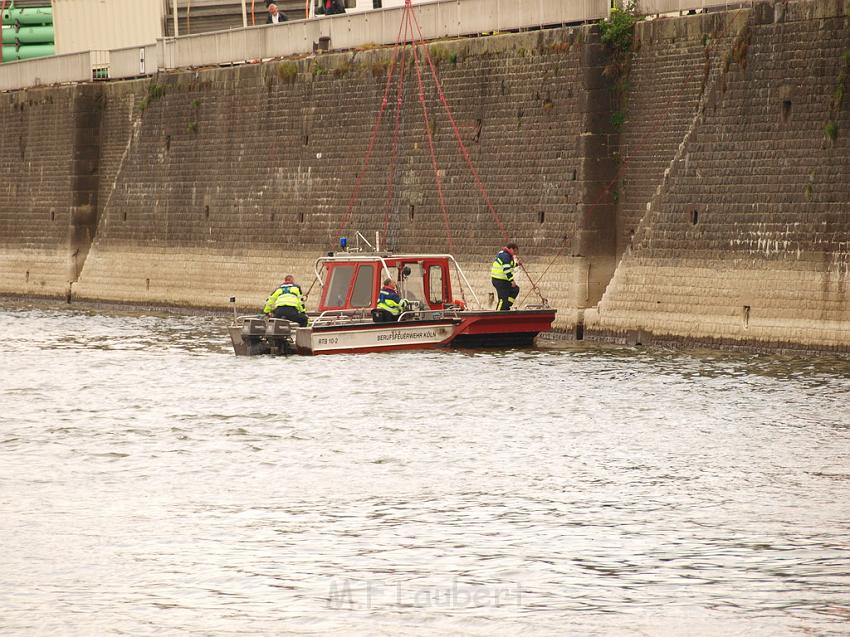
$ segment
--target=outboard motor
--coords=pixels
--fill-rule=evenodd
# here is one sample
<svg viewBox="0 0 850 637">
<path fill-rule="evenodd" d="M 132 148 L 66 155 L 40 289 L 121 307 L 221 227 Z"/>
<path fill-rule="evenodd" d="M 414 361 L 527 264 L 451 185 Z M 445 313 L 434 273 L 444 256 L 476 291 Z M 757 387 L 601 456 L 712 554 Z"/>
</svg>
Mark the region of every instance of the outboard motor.
<svg viewBox="0 0 850 637">
<path fill-rule="evenodd" d="M 290 322 L 284 319 L 268 319 L 265 328 L 265 339 L 269 346 L 271 355 L 277 355 L 282 354 L 286 356 L 293 350 L 292 331 L 292 326 Z"/>
<path fill-rule="evenodd" d="M 266 323 L 264 319 L 259 317 L 242 317 L 241 324 L 236 324 L 228 329 L 229 331 L 236 356 L 249 356 L 269 353 L 269 344 L 265 341 L 266 327 Z"/>
</svg>

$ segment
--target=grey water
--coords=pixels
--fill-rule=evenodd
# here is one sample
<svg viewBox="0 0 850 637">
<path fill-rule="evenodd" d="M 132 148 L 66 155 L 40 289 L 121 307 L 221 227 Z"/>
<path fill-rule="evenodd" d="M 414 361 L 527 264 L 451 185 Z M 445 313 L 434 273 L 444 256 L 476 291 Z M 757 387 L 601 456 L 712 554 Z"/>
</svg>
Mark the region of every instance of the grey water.
<svg viewBox="0 0 850 637">
<path fill-rule="evenodd" d="M 437 351 L 318 357 L 236 358 L 231 353 L 222 317 L 111 311 L 0 300 L 0 635 L 850 635 L 850 362 L 818 353 L 794 357 L 703 351 L 569 346 L 499 352 Z"/>
</svg>

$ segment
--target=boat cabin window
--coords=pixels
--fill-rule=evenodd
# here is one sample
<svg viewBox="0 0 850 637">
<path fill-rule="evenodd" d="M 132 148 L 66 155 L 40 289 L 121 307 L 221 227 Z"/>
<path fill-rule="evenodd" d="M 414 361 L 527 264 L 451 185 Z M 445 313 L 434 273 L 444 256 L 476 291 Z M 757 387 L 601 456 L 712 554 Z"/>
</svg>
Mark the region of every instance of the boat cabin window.
<svg viewBox="0 0 850 637">
<path fill-rule="evenodd" d="M 328 307 L 344 307 L 350 286 L 354 273 L 354 265 L 337 265 L 331 269 L 330 281 L 327 294 L 325 298 L 325 305 Z"/>
<path fill-rule="evenodd" d="M 350 301 L 350 306 L 356 308 L 373 307 L 374 278 L 374 266 L 370 264 L 364 264 L 359 266 Z"/>
<path fill-rule="evenodd" d="M 438 265 L 433 265 L 428 267 L 429 275 L 429 300 L 431 305 L 436 305 L 443 304 L 445 300 L 443 297 L 444 296 L 442 267 Z"/>
<path fill-rule="evenodd" d="M 417 301 L 426 304 L 426 300 L 424 288 L 424 273 L 421 264 L 415 262 L 399 265 L 399 278 L 401 296 L 409 301 Z"/>
</svg>

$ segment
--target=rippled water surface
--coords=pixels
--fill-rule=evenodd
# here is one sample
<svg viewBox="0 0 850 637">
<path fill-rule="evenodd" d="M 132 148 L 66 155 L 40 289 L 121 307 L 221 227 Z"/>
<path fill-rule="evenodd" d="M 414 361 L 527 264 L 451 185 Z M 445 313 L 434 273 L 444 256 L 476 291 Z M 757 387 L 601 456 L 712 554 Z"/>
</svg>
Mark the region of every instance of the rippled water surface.
<svg viewBox="0 0 850 637">
<path fill-rule="evenodd" d="M 850 635 L 850 364 L 840 359 L 614 348 L 569 348 L 498 352 L 416 352 L 309 358 L 235 358 L 230 351 L 223 317 L 127 314 L 5 302 L 0 305 L 2 372 L 0 378 L 0 634 L 382 635 Z"/>
</svg>

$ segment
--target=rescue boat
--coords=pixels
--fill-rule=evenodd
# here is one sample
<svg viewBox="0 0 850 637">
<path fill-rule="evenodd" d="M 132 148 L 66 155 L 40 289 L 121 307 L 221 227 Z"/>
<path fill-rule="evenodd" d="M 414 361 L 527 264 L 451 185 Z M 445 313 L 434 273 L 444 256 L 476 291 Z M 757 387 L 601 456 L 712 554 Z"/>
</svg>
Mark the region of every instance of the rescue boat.
<svg viewBox="0 0 850 637">
<path fill-rule="evenodd" d="M 316 260 L 315 275 L 321 289 L 317 313 L 313 315 L 309 325 L 303 328 L 283 319 L 271 319 L 256 315 L 236 317 L 229 331 L 236 355 L 289 354 L 311 355 L 461 347 L 507 348 L 531 346 L 539 333 L 550 329 L 557 312 L 545 303 L 507 311 L 483 310 L 456 259 L 449 254 L 331 253 Z M 397 322 L 379 323 L 372 320 L 383 278 L 391 278 L 398 282 L 399 294 L 408 301 Z M 469 309 L 465 301 L 454 298 L 452 268 L 459 277 L 458 290 L 468 290 L 477 309 Z"/>
<path fill-rule="evenodd" d="M 358 231 L 358 248 L 349 252 L 346 237 L 340 239 L 341 252 L 331 252 L 315 261 L 315 275 L 321 291 L 318 311 L 306 328 L 282 319 L 269 319 L 262 316 L 235 316 L 229 331 L 236 355 L 283 354 L 294 353 L 308 355 L 462 347 L 506 348 L 531 346 L 539 333 L 551 329 L 556 313 L 541 296 L 542 304 L 504 311 L 484 309 L 454 257 L 449 254 L 396 254 L 380 251 L 379 232 L 373 247 Z M 340 234 L 348 228 L 385 112 L 391 103 L 397 105 L 389 171 L 384 230 L 386 235 L 396 173 L 399 121 L 406 82 L 406 50 L 409 45 L 421 97 L 423 68 L 430 73 L 459 148 L 478 190 L 506 242 L 509 237 L 474 165 L 443 93 L 443 88 L 413 9 L 412 0 L 404 0 L 405 8 L 380 104 L 365 155 L 339 228 Z M 372 317 L 384 277 L 398 282 L 398 292 L 408 303 L 395 322 L 376 322 Z M 441 212 L 443 216 L 449 250 L 453 251 L 446 204 L 426 102 L 422 101 L 424 122 Z M 451 269 L 456 272 L 461 300 L 455 299 Z M 359 252 L 359 237 L 363 239 L 373 252 Z M 475 307 L 470 310 L 464 298 L 466 291 L 473 297 Z M 394 80 L 396 84 L 396 100 L 388 99 Z M 536 284 L 531 287 L 540 294 Z"/>
</svg>

